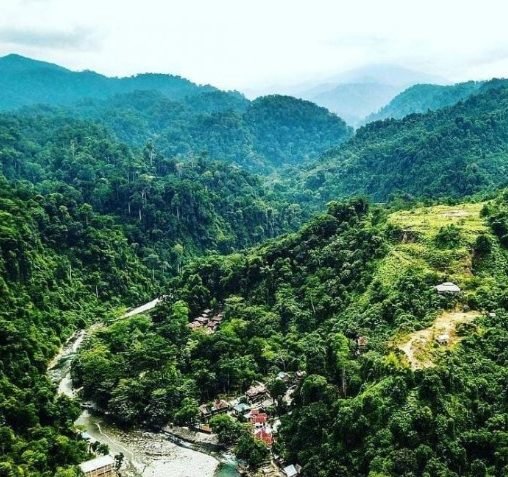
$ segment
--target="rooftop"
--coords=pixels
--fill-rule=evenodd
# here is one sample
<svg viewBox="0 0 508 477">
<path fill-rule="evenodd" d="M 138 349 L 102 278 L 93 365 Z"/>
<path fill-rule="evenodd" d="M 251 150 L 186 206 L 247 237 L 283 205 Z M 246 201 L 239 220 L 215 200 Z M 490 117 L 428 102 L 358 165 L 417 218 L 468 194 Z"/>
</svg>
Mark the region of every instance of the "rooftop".
<svg viewBox="0 0 508 477">
<path fill-rule="evenodd" d="M 441 284 L 436 286 L 437 291 L 440 292 L 458 293 L 460 292 L 460 288 L 455 284 L 451 282 L 445 282 Z"/>
<path fill-rule="evenodd" d="M 247 396 L 252 397 L 250 396 L 255 396 L 259 394 L 263 394 L 267 392 L 266 386 L 265 385 L 261 383 L 257 383 L 257 385 L 254 385 L 249 388 L 246 393 Z"/>
<path fill-rule="evenodd" d="M 245 403 L 239 403 L 235 405 L 233 409 L 238 412 L 241 413 L 245 411 L 250 410 L 251 406 L 249 404 Z"/>
<path fill-rule="evenodd" d="M 109 465 L 114 465 L 115 461 L 113 457 L 109 455 L 106 455 L 84 462 L 79 465 L 80 468 L 83 473 L 91 472 L 98 469 L 105 467 Z"/>
<path fill-rule="evenodd" d="M 286 476 L 289 477 L 293 477 L 298 475 L 299 473 L 295 465 L 289 465 L 285 467 L 284 467 L 283 471 Z"/>
<path fill-rule="evenodd" d="M 273 442 L 273 438 L 272 434 L 265 429 L 261 429 L 257 431 L 256 430 L 254 434 L 257 439 L 261 440 L 266 444 L 270 446 L 271 446 Z"/>
</svg>

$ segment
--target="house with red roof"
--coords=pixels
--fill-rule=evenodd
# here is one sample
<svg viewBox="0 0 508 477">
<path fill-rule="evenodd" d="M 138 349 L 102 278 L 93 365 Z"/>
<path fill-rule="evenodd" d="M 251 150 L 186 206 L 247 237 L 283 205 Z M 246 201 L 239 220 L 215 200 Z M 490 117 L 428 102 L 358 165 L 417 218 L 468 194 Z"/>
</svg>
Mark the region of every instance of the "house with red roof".
<svg viewBox="0 0 508 477">
<path fill-rule="evenodd" d="M 259 412 L 253 413 L 252 411 L 250 418 L 250 422 L 256 427 L 260 427 L 264 426 L 267 422 L 268 418 L 268 414 Z"/>
<path fill-rule="evenodd" d="M 273 438 L 272 433 L 268 430 L 264 428 L 255 431 L 254 434 L 255 438 L 256 438 L 264 442 L 267 446 L 271 446 L 273 443 Z"/>
</svg>

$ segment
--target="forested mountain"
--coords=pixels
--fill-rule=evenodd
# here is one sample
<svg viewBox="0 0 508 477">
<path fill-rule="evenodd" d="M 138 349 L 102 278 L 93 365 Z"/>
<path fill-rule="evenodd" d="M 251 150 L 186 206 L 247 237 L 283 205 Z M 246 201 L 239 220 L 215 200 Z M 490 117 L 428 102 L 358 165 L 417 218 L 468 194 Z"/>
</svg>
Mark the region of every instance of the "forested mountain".
<svg viewBox="0 0 508 477">
<path fill-rule="evenodd" d="M 0 175 L 0 476 L 75 476 L 72 467 L 87 457 L 87 443 L 78 437 L 71 425 L 80 412 L 79 406 L 64 397 L 56 398 L 54 387 L 46 376 L 46 366 L 62 344 L 75 330 L 102 318 L 105 309 L 125 303 L 137 303 L 141 298 L 154 296 L 155 288 L 149 279 L 150 273 L 135 254 L 135 250 L 128 242 L 122 230 L 111 217 L 97 215 L 90 206 L 60 193 L 40 194 L 27 182 L 11 185 Z"/>
<path fill-rule="evenodd" d="M 377 208 L 371 212 L 364 199 L 330 204 L 328 210 L 297 232 L 238 255 L 206 257 L 186 267 L 169 289 L 172 297 L 151 316 L 121 321 L 95 334 L 80 355 L 73 374 L 87 397 L 95 400 L 125 425 L 171 421 L 184 424 L 196 420 L 198 404 L 220 396 L 236 396 L 256 380 L 266 381 L 278 400 L 277 409 L 283 416 L 275 453 L 303 466 L 303 477 L 441 476 L 445 477 L 504 476 L 508 468 L 506 452 L 507 307 L 505 278 L 508 253 L 506 246 L 507 194 L 488 204 L 468 204 L 393 211 Z M 210 334 L 188 329 L 188 321 L 208 307 L 223 310 L 224 319 L 217 331 Z M 291 405 L 280 399 L 286 389 L 276 376 L 282 371 L 307 373 L 296 389 Z M 464 289 L 460 297 L 438 295 L 434 285 L 451 279 Z M 433 327 L 437 322 L 449 325 L 450 342 L 441 346 L 435 345 Z M 243 448 L 241 430 L 232 426 L 227 439 Z M 425 336 L 413 350 L 413 336 Z"/>
<path fill-rule="evenodd" d="M 415 85 L 407 89 L 398 95 L 376 113 L 370 115 L 365 119 L 365 123 L 381 120 L 389 118 L 400 119 L 410 114 L 417 113 L 424 113 L 430 110 L 436 110 L 453 105 L 467 98 L 480 90 L 485 83 L 472 81 L 453 85 L 445 85 L 421 84 Z"/>
<path fill-rule="evenodd" d="M 179 99 L 201 93 L 217 91 L 213 86 L 199 86 L 183 78 L 176 76 L 157 74 L 144 74 L 123 78 L 110 78 L 91 71 L 75 72 L 53 64 L 12 54 L 0 58 L 0 109 L 14 109 L 20 107 L 39 103 L 53 105 L 70 104 L 85 98 L 107 98 L 117 94 L 132 92 L 138 90 L 155 90 L 172 99 Z"/>
<path fill-rule="evenodd" d="M 0 142 L 1 171 L 8 179 L 29 181 L 37 192 L 46 193 L 57 192 L 82 204 L 90 204 L 98 213 L 114 215 L 121 222 L 130 241 L 139 247 L 138 253 L 160 273 L 176 270 L 180 265 L 183 256 L 212 251 L 226 252 L 245 247 L 295 228 L 301 223 L 303 214 L 299 205 L 286 202 L 266 189 L 259 178 L 237 167 L 193 155 L 183 162 L 161 154 L 150 144 L 139 153 L 116 141 L 102 126 L 85 121 L 53 116 L 25 116 L 5 115 L 0 118 Z"/>
<path fill-rule="evenodd" d="M 254 148 L 261 156 L 266 158 L 273 165 L 293 164 L 297 165 L 314 158 L 331 147 L 335 144 L 340 144 L 351 136 L 351 129 L 339 118 L 325 109 L 317 106 L 313 103 L 286 96 L 273 95 L 259 98 L 252 103 L 245 116 L 245 120 L 254 137 Z"/>
<path fill-rule="evenodd" d="M 219 91 L 201 94 L 174 101 L 155 91 L 138 91 L 99 101 L 88 100 L 63 109 L 40 107 L 25 109 L 23 113 L 31 115 L 38 114 L 77 117 L 98 121 L 108 127 L 121 141 L 133 146 L 142 147 L 151 142 L 163 155 L 183 160 L 195 154 L 206 154 L 210 159 L 234 163 L 252 171 L 265 173 L 289 164 L 297 164 L 316 159 L 329 148 L 339 145 L 351 136 L 352 131 L 341 119 L 315 104 L 287 96 L 266 96 L 250 102 L 238 94 Z"/>
<path fill-rule="evenodd" d="M 377 201 L 385 201 L 395 194 L 407 194 L 419 197 L 459 197 L 507 184 L 508 126 L 506 112 L 508 108 L 508 89 L 501 85 L 488 87 L 485 91 L 451 107 L 428 113 L 410 115 L 401 120 L 390 119 L 371 123 L 359 129 L 351 140 L 326 154 L 321 161 L 294 178 L 291 184 L 311 201 L 322 203 L 335 198 L 365 193 Z"/>
</svg>

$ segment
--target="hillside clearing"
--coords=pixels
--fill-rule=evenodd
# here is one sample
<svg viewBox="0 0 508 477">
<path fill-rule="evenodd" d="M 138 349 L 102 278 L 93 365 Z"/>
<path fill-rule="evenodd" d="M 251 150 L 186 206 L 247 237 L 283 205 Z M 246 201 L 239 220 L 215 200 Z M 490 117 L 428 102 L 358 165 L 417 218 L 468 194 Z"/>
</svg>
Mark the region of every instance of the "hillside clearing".
<svg viewBox="0 0 508 477">
<path fill-rule="evenodd" d="M 385 285 L 389 286 L 395 282 L 405 270 L 416 269 L 443 274 L 443 277 L 459 283 L 464 283 L 472 277 L 471 248 L 479 234 L 488 232 L 486 224 L 480 214 L 485 203 L 476 204 L 441 205 L 394 212 L 388 217 L 388 223 L 400 230 L 400 237 L 380 264 L 377 275 L 378 279 Z M 434 241 L 440 230 L 449 225 L 455 226 L 460 232 L 461 244 L 451 249 L 441 249 L 437 247 Z"/>
<path fill-rule="evenodd" d="M 476 237 L 480 233 L 485 231 L 486 227 L 480 213 L 485 203 L 470 203 L 450 206 L 444 205 L 417 208 L 409 211 L 401 211 L 391 214 L 389 219 L 390 223 L 422 234 L 424 238 L 431 238 L 443 227 L 449 225 L 454 225 L 460 228 L 464 234 L 466 240 Z"/>
<path fill-rule="evenodd" d="M 436 350 L 449 349 L 460 341 L 461 337 L 457 335 L 456 330 L 457 325 L 464 323 L 469 323 L 476 319 L 481 314 L 476 311 L 463 312 L 457 311 L 447 311 L 440 314 L 431 327 L 416 331 L 405 337 L 402 342 L 397 347 L 404 353 L 409 364 L 413 370 L 431 367 L 435 365 Z M 441 336 L 447 336 L 447 342 L 443 344 L 438 344 L 437 339 Z"/>
</svg>

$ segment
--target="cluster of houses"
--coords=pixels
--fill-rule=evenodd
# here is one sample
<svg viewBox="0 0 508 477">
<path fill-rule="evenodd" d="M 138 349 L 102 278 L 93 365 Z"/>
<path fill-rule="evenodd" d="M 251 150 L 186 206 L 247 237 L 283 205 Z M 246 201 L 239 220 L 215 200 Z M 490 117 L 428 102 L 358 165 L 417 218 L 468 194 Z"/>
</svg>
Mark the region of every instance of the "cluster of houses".
<svg viewBox="0 0 508 477">
<path fill-rule="evenodd" d="M 248 388 L 244 395 L 229 401 L 218 399 L 208 404 L 204 404 L 199 407 L 201 419 L 200 431 L 211 432 L 208 422 L 210 418 L 217 414 L 226 413 L 242 421 L 250 424 L 253 435 L 258 439 L 262 441 L 270 448 L 273 444 L 281 421 L 275 416 L 270 416 L 270 411 L 275 403 L 264 383 L 256 382 Z M 288 389 L 283 399 L 286 404 L 290 404 L 292 400 L 292 394 L 296 388 L 298 383 L 305 376 L 304 372 L 300 371 L 295 373 L 280 372 L 276 377 L 288 384 Z M 284 476 L 293 477 L 300 475 L 300 467 L 296 465 L 288 465 L 274 457 Z"/>
<path fill-rule="evenodd" d="M 218 414 L 225 413 L 237 418 L 245 421 L 251 424 L 253 434 L 270 447 L 273 443 L 273 425 L 269 421 L 269 417 L 265 409 L 273 406 L 274 402 L 269 393 L 266 387 L 263 383 L 256 383 L 248 389 L 244 396 L 233 400 L 229 402 L 223 399 L 217 399 L 210 404 L 204 404 L 199 407 L 202 422 L 206 422 L 199 427 L 203 431 L 209 431 L 208 425 L 206 424 L 211 417 Z"/>
<path fill-rule="evenodd" d="M 215 314 L 209 309 L 205 309 L 201 315 L 193 320 L 188 326 L 193 330 L 202 329 L 209 333 L 214 333 L 219 326 L 223 318 L 223 313 L 221 312 Z"/>
</svg>

